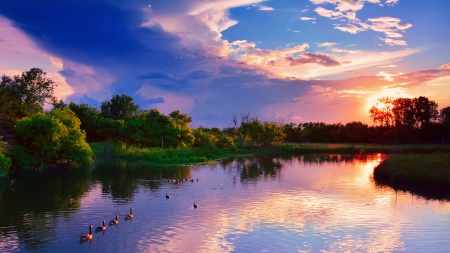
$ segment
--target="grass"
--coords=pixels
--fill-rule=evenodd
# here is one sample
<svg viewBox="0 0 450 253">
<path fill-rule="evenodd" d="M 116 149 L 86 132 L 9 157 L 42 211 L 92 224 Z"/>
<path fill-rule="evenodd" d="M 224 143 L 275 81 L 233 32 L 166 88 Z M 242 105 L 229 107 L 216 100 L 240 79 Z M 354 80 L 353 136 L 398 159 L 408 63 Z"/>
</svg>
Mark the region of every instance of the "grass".
<svg viewBox="0 0 450 253">
<path fill-rule="evenodd" d="M 314 143 L 286 143 L 280 146 L 280 152 L 291 153 L 297 154 L 298 153 L 359 153 L 363 147 L 364 151 L 370 153 L 377 153 L 379 152 L 387 154 L 392 153 L 433 153 L 439 151 L 441 151 L 442 147 L 441 145 L 429 144 L 414 144 L 392 145 L 368 144 L 336 144 Z M 450 152 L 450 146 L 446 145 L 444 148 L 444 152 Z"/>
<path fill-rule="evenodd" d="M 114 156 L 129 160 L 135 160 L 150 165 L 172 165 L 189 164 L 206 163 L 225 158 L 233 157 L 257 155 L 262 153 L 261 150 L 233 149 L 208 150 L 199 148 L 193 148 L 191 147 L 175 149 L 170 148 L 166 149 L 154 148 L 142 148 L 132 145 L 128 145 L 120 143 L 91 143 L 90 145 L 96 156 Z"/>
<path fill-rule="evenodd" d="M 391 186 L 395 189 L 407 190 L 411 190 L 414 192 L 424 192 L 434 193 L 440 195 L 444 194 L 448 199 L 450 196 L 450 173 L 450 157 L 449 153 L 439 153 L 438 152 L 431 154 L 395 154 L 391 155 L 374 169 L 374 178 L 376 182 L 382 185 L 387 185 Z"/>
<path fill-rule="evenodd" d="M 217 149 L 211 150 L 191 147 L 176 149 L 144 148 L 133 145 L 127 145 L 123 143 L 89 143 L 96 156 L 113 156 L 120 157 L 125 159 L 139 161 L 151 165 L 173 165 L 186 164 L 205 163 L 210 162 L 224 158 L 271 154 L 297 154 L 320 153 L 341 153 L 358 154 L 363 150 L 370 153 L 380 152 L 385 153 L 431 153 L 442 150 L 440 145 L 400 145 L 352 144 L 333 144 L 311 143 L 286 143 L 278 146 L 277 149 L 266 150 L 262 149 L 248 149 L 244 148 L 224 149 Z M 445 151 L 450 153 L 450 146 L 445 146 Z"/>
</svg>

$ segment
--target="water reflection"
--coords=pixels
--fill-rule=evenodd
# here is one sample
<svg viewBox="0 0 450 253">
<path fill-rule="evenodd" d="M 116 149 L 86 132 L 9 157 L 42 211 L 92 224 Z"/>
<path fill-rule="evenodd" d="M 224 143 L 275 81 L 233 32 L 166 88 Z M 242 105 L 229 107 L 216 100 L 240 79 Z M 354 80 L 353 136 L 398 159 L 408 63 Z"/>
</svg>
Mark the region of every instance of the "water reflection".
<svg viewBox="0 0 450 253">
<path fill-rule="evenodd" d="M 224 159 L 216 164 L 206 165 L 170 167 L 151 167 L 136 163 L 113 159 L 98 161 L 93 168 L 62 171 L 57 174 L 34 174 L 18 179 L 15 190 L 2 193 L 0 201 L 0 251 L 57 252 L 101 251 L 110 252 L 227 252 L 231 251 L 248 252 L 283 252 L 402 251 L 442 251 L 442 244 L 449 244 L 450 202 L 429 200 L 385 187 L 377 187 L 371 176 L 374 167 L 384 158 L 381 154 L 369 155 L 359 159 L 353 156 L 332 154 L 278 157 L 270 156 L 231 159 Z M 118 214 L 120 226 L 108 226 L 104 232 L 95 233 L 92 241 L 79 245 L 78 235 L 85 233 L 87 225 L 100 226 L 103 220 L 110 221 Z M 126 220 L 124 215 L 129 214 L 129 208 L 133 208 L 134 219 Z M 200 179 L 176 183 L 173 179 Z M 193 202 L 200 204 L 198 208 L 193 208 Z M 165 198 L 166 193 L 170 194 L 170 199 Z"/>
</svg>

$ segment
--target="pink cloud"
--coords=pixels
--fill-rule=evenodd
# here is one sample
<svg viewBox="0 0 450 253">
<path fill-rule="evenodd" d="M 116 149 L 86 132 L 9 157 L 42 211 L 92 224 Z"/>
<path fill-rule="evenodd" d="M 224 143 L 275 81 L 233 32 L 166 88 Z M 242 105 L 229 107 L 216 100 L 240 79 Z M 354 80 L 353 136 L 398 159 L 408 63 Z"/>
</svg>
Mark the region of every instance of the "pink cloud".
<svg viewBox="0 0 450 253">
<path fill-rule="evenodd" d="M 289 65 L 291 66 L 295 66 L 307 64 L 317 64 L 319 65 L 328 67 L 339 66 L 342 64 L 341 63 L 332 57 L 324 54 L 318 53 L 303 53 L 298 57 L 287 57 L 286 59 L 290 62 Z M 349 63 L 347 62 L 342 62 L 345 63 Z"/>
</svg>

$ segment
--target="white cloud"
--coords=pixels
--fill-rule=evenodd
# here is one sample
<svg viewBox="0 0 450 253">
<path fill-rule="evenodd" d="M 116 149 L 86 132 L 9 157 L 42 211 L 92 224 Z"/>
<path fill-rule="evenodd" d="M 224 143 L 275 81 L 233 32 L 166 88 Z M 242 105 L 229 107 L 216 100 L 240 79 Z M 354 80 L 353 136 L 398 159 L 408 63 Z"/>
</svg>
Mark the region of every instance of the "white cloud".
<svg viewBox="0 0 450 253">
<path fill-rule="evenodd" d="M 359 53 L 362 51 L 356 50 L 347 50 L 336 48 L 334 48 L 333 47 L 332 52 L 341 53 L 345 53 L 352 54 Z"/>
<path fill-rule="evenodd" d="M 342 12 L 334 12 L 336 11 L 326 9 L 322 7 L 317 7 L 314 11 L 321 16 L 326 17 L 333 19 L 337 19 L 338 18 L 343 17 L 343 16 Z"/>
<path fill-rule="evenodd" d="M 337 43 L 335 42 L 324 42 L 326 43 L 322 43 L 318 44 L 318 47 L 328 47 L 333 46 Z"/>
<path fill-rule="evenodd" d="M 370 24 L 363 23 L 358 19 L 356 17 L 356 12 L 363 9 L 365 3 L 378 4 L 382 6 L 386 5 L 391 6 L 396 4 L 399 0 L 385 0 L 384 4 L 379 0 L 309 0 L 314 4 L 330 4 L 335 6 L 334 10 L 326 9 L 320 6 L 313 10 L 319 15 L 334 20 L 338 20 L 342 22 L 348 22 L 345 24 L 335 24 L 335 30 L 336 29 L 353 34 L 357 34 L 358 32 L 370 30 L 383 33 L 386 35 L 386 39 L 383 39 L 387 45 L 407 45 L 405 40 L 396 40 L 390 38 L 398 39 L 404 36 L 400 33 L 413 26 L 410 23 L 400 24 L 400 18 L 388 17 L 370 18 L 366 21 Z"/>
<path fill-rule="evenodd" d="M 392 82 L 393 81 L 395 76 L 398 76 L 398 74 L 390 72 L 380 71 L 382 72 L 380 72 L 375 76 L 377 76 L 381 77 L 390 82 Z"/>
<path fill-rule="evenodd" d="M 260 10 L 265 11 L 272 11 L 275 9 L 273 7 L 265 6 L 260 6 Z"/>
<path fill-rule="evenodd" d="M 386 0 L 385 4 L 386 2 L 386 5 L 392 6 L 398 3 L 399 0 Z"/>
<path fill-rule="evenodd" d="M 353 34 L 356 34 L 361 31 L 365 31 L 365 29 L 358 27 L 352 24 L 348 24 L 347 26 L 343 27 L 339 26 L 335 26 L 335 30 L 336 29 Z"/>
<path fill-rule="evenodd" d="M 346 0 L 339 0 L 341 1 L 337 1 L 337 5 L 336 9 L 342 12 L 351 11 L 355 12 L 360 10 L 364 7 L 364 3 L 360 1 Z"/>
<path fill-rule="evenodd" d="M 406 41 L 402 40 L 396 40 L 389 38 L 378 38 L 383 41 L 388 45 L 392 46 L 396 45 L 403 46 L 407 46 L 407 45 Z"/>
<path fill-rule="evenodd" d="M 316 18 L 306 17 L 300 17 L 300 20 L 307 21 L 312 20 L 316 20 Z"/>
<path fill-rule="evenodd" d="M 394 68 L 399 66 L 392 64 L 391 64 L 389 65 L 379 66 L 376 68 Z"/>
</svg>

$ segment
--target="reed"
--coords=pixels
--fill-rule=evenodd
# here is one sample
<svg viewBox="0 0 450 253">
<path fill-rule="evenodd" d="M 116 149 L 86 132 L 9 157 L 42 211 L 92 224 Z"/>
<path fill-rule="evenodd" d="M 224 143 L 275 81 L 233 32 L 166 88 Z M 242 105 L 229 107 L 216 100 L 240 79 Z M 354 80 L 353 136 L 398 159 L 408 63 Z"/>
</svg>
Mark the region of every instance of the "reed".
<svg viewBox="0 0 450 253">
<path fill-rule="evenodd" d="M 97 157 L 106 156 L 114 156 L 129 160 L 139 161 L 151 165 L 168 165 L 187 164 L 206 163 L 224 158 L 233 157 L 256 155 L 260 153 L 260 151 L 241 149 L 230 149 L 226 148 L 222 149 L 206 149 L 189 147 L 176 149 L 171 148 L 163 149 L 159 148 L 139 147 L 132 145 L 127 145 L 123 143 L 90 143 L 91 147 Z"/>
<path fill-rule="evenodd" d="M 380 152 L 388 154 L 391 153 L 432 153 L 442 149 L 440 145 L 388 145 L 364 144 L 334 144 L 312 143 L 286 143 L 271 149 L 255 148 L 246 148 L 242 147 L 238 148 L 211 149 L 187 147 L 175 149 L 171 148 L 165 149 L 150 147 L 139 147 L 135 145 L 128 145 L 124 143 L 89 143 L 92 149 L 97 157 L 102 157 L 114 156 L 123 158 L 129 160 L 134 160 L 146 163 L 152 165 L 169 165 L 182 164 L 205 163 L 224 158 L 256 155 L 277 154 L 297 154 L 320 153 L 359 154 L 363 152 L 368 153 L 375 153 Z M 450 146 L 445 146 L 444 152 L 450 152 Z"/>
<path fill-rule="evenodd" d="M 401 188 L 403 186 L 434 190 L 441 190 L 448 191 L 450 184 L 450 157 L 449 153 L 439 153 L 438 152 L 431 154 L 392 154 L 384 161 L 377 166 L 374 170 L 374 180 L 379 183 Z"/>
</svg>

